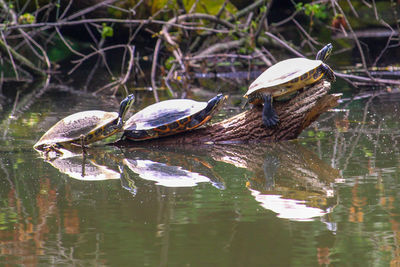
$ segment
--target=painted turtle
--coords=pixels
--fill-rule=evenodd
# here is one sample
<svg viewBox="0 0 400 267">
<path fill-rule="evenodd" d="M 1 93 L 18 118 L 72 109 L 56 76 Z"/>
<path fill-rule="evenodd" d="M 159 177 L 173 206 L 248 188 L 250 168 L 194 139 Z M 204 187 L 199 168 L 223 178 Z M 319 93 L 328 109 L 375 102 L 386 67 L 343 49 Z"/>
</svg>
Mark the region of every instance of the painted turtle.
<svg viewBox="0 0 400 267">
<path fill-rule="evenodd" d="M 47 152 L 51 150 L 60 151 L 57 149 L 70 144 L 75 145 L 79 145 L 83 146 L 110 136 L 122 130 L 124 117 L 134 100 L 134 95 L 130 95 L 120 102 L 119 113 L 115 112 L 108 112 L 96 110 L 79 112 L 68 116 L 58 122 L 47 131 L 34 146 L 35 149 Z"/>
<path fill-rule="evenodd" d="M 329 43 L 318 52 L 315 60 L 312 60 L 304 58 L 293 58 L 282 61 L 272 66 L 265 71 L 250 85 L 248 90 L 244 96 L 248 98 L 249 103 L 257 105 L 264 103 L 262 119 L 265 126 L 270 127 L 274 126 L 280 121 L 272 105 L 272 100 L 284 100 L 289 98 L 297 92 L 298 90 L 315 83 L 324 77 L 331 82 L 335 81 L 335 76 L 331 68 L 323 62 L 330 56 L 332 49 L 332 45 Z"/>
<path fill-rule="evenodd" d="M 158 102 L 147 107 L 133 115 L 125 124 L 123 138 L 136 141 L 157 138 L 174 134 L 194 129 L 206 123 L 219 109 L 228 97 L 221 94 L 219 94 L 207 102 L 202 102 L 186 99 L 175 99 Z"/>
</svg>

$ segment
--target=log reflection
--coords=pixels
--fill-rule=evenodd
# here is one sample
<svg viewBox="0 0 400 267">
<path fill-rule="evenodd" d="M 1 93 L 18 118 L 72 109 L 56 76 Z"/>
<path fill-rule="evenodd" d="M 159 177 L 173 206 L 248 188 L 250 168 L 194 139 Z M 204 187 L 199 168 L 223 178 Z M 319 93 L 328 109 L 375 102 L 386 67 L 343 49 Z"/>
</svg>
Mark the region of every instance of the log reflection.
<svg viewBox="0 0 400 267">
<path fill-rule="evenodd" d="M 278 217 L 287 218 L 295 220 L 307 220 L 317 216 L 322 216 L 331 210 L 336 203 L 335 199 L 334 184 L 336 179 L 341 178 L 338 170 L 331 167 L 302 145 L 291 142 L 281 142 L 270 144 L 228 144 L 196 146 L 192 145 L 170 146 L 154 146 L 148 147 L 143 143 L 138 143 L 136 147 L 125 148 L 120 151 L 106 151 L 90 148 L 88 155 L 84 157 L 80 154 L 65 158 L 57 158 L 48 162 L 60 171 L 75 179 L 90 181 L 110 179 L 121 179 L 121 186 L 135 195 L 140 191 L 140 187 L 152 186 L 156 185 L 169 188 L 194 187 L 207 183 L 219 190 L 224 190 L 230 186 L 226 183 L 238 182 L 228 178 L 240 168 L 246 169 L 243 183 L 257 202 L 266 209 L 274 211 Z M 215 170 L 215 166 L 221 166 L 220 161 L 228 164 L 222 169 Z M 145 194 L 149 190 L 145 190 L 140 194 Z"/>
<path fill-rule="evenodd" d="M 142 178 L 155 181 L 160 185 L 172 187 L 187 186 L 194 186 L 195 176 L 208 177 L 212 185 L 224 183 L 223 177 L 229 178 L 229 173 L 236 172 L 234 168 L 224 173 L 217 175 L 213 168 L 219 162 L 223 162 L 239 168 L 244 168 L 252 173 L 245 183 L 251 194 L 264 208 L 277 212 L 279 217 L 297 220 L 307 220 L 317 216 L 321 216 L 329 212 L 336 203 L 333 185 L 336 179 L 341 178 L 338 170 L 331 167 L 302 145 L 290 142 L 282 142 L 271 144 L 234 144 L 195 146 L 191 145 L 173 146 L 160 146 L 148 148 L 144 144 L 139 144 L 126 150 L 128 155 L 124 162 L 132 171 L 137 173 Z M 167 184 L 171 176 L 179 177 L 181 185 L 177 184 Z"/>
<path fill-rule="evenodd" d="M 338 170 L 331 167 L 301 145 L 289 142 L 282 142 L 268 145 L 269 146 L 251 145 L 243 145 L 225 146 L 214 149 L 212 154 L 215 159 L 229 163 L 252 171 L 255 174 L 249 178 L 246 185 L 255 199 L 259 202 L 262 207 L 278 213 L 278 217 L 296 220 L 308 220 L 314 217 L 321 216 L 330 211 L 336 202 L 333 184 L 337 178 L 341 178 Z"/>
</svg>

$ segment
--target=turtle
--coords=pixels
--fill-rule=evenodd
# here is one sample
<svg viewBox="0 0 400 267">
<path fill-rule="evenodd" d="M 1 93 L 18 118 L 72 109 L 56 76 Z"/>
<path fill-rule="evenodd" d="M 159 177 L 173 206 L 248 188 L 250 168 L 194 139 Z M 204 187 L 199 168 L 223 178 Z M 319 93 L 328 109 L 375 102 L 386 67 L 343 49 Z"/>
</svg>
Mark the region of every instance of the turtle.
<svg viewBox="0 0 400 267">
<path fill-rule="evenodd" d="M 120 102 L 119 113 L 115 112 L 107 112 L 98 110 L 94 110 L 79 112 L 68 116 L 59 121 L 44 134 L 34 146 L 35 149 L 41 151 L 48 152 L 52 150 L 61 153 L 59 149 L 71 145 L 77 145 L 82 146 L 83 150 L 85 145 L 101 140 L 114 134 L 122 130 L 125 115 L 134 101 L 134 95 L 130 95 Z"/>
<path fill-rule="evenodd" d="M 272 105 L 272 100 L 284 101 L 289 99 L 296 94 L 299 90 L 315 83 L 324 77 L 330 82 L 335 82 L 335 77 L 334 72 L 328 65 L 324 63 L 330 55 L 333 47 L 330 43 L 322 48 L 317 54 L 315 60 L 303 58 L 293 58 L 282 61 L 272 66 L 262 73 L 257 79 L 252 82 L 244 96 L 248 98 L 248 102 L 255 105 L 259 105 L 264 104 L 262 115 L 263 124 L 267 127 L 273 127 L 277 125 L 279 119 Z"/>
<path fill-rule="evenodd" d="M 200 102 L 188 99 L 174 99 L 162 101 L 151 105 L 133 115 L 124 125 L 124 133 L 121 139 L 127 139 L 137 141 L 157 138 L 167 136 L 197 128 L 209 121 L 214 114 L 221 108 L 227 97 L 222 94 L 218 94 L 207 102 Z"/>
</svg>

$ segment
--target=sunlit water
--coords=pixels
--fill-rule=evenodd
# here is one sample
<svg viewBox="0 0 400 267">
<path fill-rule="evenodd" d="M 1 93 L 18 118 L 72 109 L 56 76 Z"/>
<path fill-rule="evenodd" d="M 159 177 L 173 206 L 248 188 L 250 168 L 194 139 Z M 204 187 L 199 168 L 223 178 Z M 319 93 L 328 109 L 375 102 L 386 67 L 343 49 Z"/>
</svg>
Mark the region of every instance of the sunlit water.
<svg viewBox="0 0 400 267">
<path fill-rule="evenodd" d="M 352 101 L 345 101 L 340 107 L 343 111 L 326 113 L 296 141 L 275 144 L 239 145 L 212 145 L 201 147 L 162 147 L 118 148 L 100 143 L 91 148 L 84 159 L 79 152 L 46 162 L 31 147 L 47 129 L 61 118 L 72 113 L 88 109 L 117 110 L 119 100 L 115 98 L 97 97 L 52 91 L 31 102 L 28 108 L 13 110 L 12 102 L 5 106 L 2 115 L 0 162 L 0 262 L 5 265 L 103 266 L 315 266 L 322 265 L 345 266 L 384 266 L 400 264 L 400 208 L 400 159 L 399 155 L 400 127 L 400 95 L 395 93 L 388 93 Z M 230 114 L 229 107 L 221 112 Z"/>
</svg>

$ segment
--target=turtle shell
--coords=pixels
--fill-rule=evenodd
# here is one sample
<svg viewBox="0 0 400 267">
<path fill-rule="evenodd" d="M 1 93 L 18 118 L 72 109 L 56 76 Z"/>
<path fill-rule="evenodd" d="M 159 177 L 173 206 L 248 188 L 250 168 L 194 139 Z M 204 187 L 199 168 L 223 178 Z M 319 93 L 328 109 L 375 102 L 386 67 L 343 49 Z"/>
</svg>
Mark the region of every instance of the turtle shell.
<svg viewBox="0 0 400 267">
<path fill-rule="evenodd" d="M 132 140 L 142 140 L 156 138 L 194 129 L 202 125 L 211 119 L 212 115 L 221 107 L 227 97 L 220 94 L 205 103 L 187 99 L 175 99 L 159 102 L 151 105 L 136 113 L 125 123 L 124 130 L 124 136 Z"/>
<path fill-rule="evenodd" d="M 275 97 L 282 96 L 288 94 L 315 82 L 322 77 L 322 73 L 318 69 L 324 63 L 320 60 L 312 60 L 304 58 L 292 58 L 277 63 L 266 70 L 249 86 L 249 89 L 245 95 L 247 97 L 255 92 L 268 93 Z"/>
<path fill-rule="evenodd" d="M 39 148 L 46 145 L 65 143 L 80 143 L 80 138 L 83 134 L 85 143 L 85 145 L 109 136 L 115 132 L 113 131 L 103 132 L 105 127 L 115 123 L 118 118 L 118 112 L 108 112 L 97 110 L 93 110 L 91 111 L 85 111 L 76 113 L 68 116 L 58 122 L 47 131 L 34 146 L 34 148 Z"/>
</svg>

